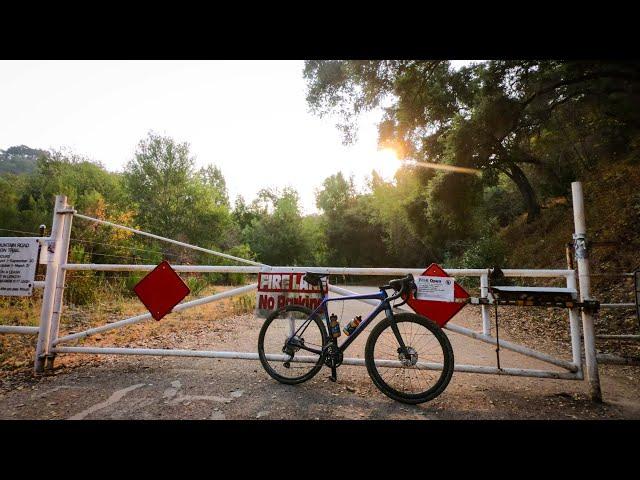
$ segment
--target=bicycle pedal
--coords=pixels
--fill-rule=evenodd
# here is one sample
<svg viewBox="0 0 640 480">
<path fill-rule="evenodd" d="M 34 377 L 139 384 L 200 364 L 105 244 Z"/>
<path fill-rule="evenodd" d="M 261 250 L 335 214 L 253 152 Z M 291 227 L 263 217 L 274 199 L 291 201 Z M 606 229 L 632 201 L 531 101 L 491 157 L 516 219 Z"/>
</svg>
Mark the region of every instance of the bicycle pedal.
<svg viewBox="0 0 640 480">
<path fill-rule="evenodd" d="M 332 372 L 330 378 L 330 379 L 332 382 L 336 382 L 337 380 L 337 373 L 335 368 L 332 368 Z"/>
</svg>

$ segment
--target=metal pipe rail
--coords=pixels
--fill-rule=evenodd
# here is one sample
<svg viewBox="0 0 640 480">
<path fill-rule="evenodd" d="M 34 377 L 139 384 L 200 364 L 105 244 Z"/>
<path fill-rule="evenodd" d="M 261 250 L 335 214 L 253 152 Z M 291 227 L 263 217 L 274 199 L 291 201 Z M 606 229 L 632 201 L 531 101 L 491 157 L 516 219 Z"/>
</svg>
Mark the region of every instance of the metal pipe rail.
<svg viewBox="0 0 640 480">
<path fill-rule="evenodd" d="M 148 320 L 152 318 L 151 313 L 145 313 L 109 324 L 89 329 L 82 332 L 71 334 L 57 338 L 53 343 L 53 347 L 61 343 L 79 339 L 114 329 Z M 240 295 L 253 290 L 257 289 L 257 283 L 245 286 L 198 299 L 182 303 L 174 307 L 172 312 L 177 312 L 233 296 Z"/>
<path fill-rule="evenodd" d="M 627 334 L 629 335 L 621 334 L 617 335 L 613 334 L 602 334 L 600 335 L 596 335 L 596 338 L 603 339 L 624 340 L 640 340 L 640 335 Z"/>
<path fill-rule="evenodd" d="M 597 358 L 600 363 L 607 364 L 621 365 L 636 366 L 640 366 L 640 358 L 636 357 L 624 357 L 612 354 L 597 354 Z"/>
<path fill-rule="evenodd" d="M 178 272 L 193 273 L 241 273 L 254 274 L 272 271 L 286 273 L 304 273 L 308 272 L 323 273 L 334 275 L 363 275 L 382 276 L 405 275 L 409 273 L 419 276 L 425 269 L 405 268 L 364 268 L 342 267 L 318 267 L 308 266 L 292 267 L 282 266 L 278 267 L 242 266 L 192 265 L 172 265 L 172 268 Z M 152 271 L 157 265 L 98 264 L 78 264 L 68 263 L 61 266 L 66 270 L 82 271 L 84 270 L 105 271 Z M 566 277 L 574 275 L 574 270 L 554 269 L 503 269 L 505 276 L 510 277 L 537 278 L 551 278 Z M 458 276 L 467 276 L 480 277 L 488 274 L 488 269 L 444 269 L 449 275 Z"/>
<path fill-rule="evenodd" d="M 470 329 L 448 322 L 444 328 L 451 331 L 495 346 L 499 343 L 500 347 L 555 365 L 566 369 L 572 372 L 580 372 L 580 365 L 565 360 L 559 359 L 518 344 L 504 340 L 497 341 L 495 337 L 474 331 Z M 342 295 L 354 295 L 357 293 L 343 288 L 330 285 L 329 290 Z M 371 300 L 365 299 L 360 301 L 373 305 L 378 305 L 377 300 Z M 400 309 L 407 311 L 412 311 L 405 307 Z"/>
<path fill-rule="evenodd" d="M 146 313 L 109 324 L 64 336 L 53 341 L 53 353 L 91 353 L 84 347 L 58 347 L 59 344 L 87 337 L 99 333 L 144 321 L 151 318 L 151 314 Z M 581 374 L 581 365 L 577 363 L 559 359 L 523 346 L 504 340 L 499 340 L 499 346 L 560 367 L 568 370 L 570 374 L 568 378 L 578 378 Z M 172 310 L 176 312 L 189 308 L 247 292 L 257 288 L 257 283 L 248 286 L 242 287 L 178 305 Z M 497 345 L 497 340 L 488 334 L 481 333 L 453 324 L 448 324 L 445 328 L 455 332 L 493 345 Z M 487 373 L 512 374 L 520 376 L 527 376 L 528 369 L 498 369 L 494 367 L 479 367 L 467 366 L 460 370 L 474 373 Z M 219 272 L 229 272 L 246 271 L 257 267 L 211 266 L 196 266 L 183 265 L 174 267 L 183 271 L 189 271 L 215 268 Z M 397 275 L 416 269 L 363 269 L 341 268 L 338 270 L 353 274 L 352 271 L 366 271 L 368 275 L 373 271 L 380 275 L 389 275 L 389 270 L 393 270 Z M 321 270 L 317 268 L 293 267 L 273 267 L 269 268 L 259 267 L 259 271 L 265 270 L 303 272 Z M 574 271 L 556 270 L 535 271 L 533 275 L 554 277 L 566 275 Z M 547 378 L 565 378 L 557 372 L 532 370 L 532 375 Z M 486 275 L 487 271 L 483 269 L 449 269 L 453 272 L 461 272 L 465 274 Z M 356 293 L 330 284 L 329 290 L 342 295 L 352 295 Z M 96 350 L 96 353 L 121 353 L 134 352 L 139 349 Z M 233 358 L 254 359 L 253 353 L 232 352 Z M 152 266 L 101 265 L 108 269 L 112 268 L 133 267 L 156 268 Z M 508 273 L 514 276 L 518 274 L 530 275 L 533 271 L 527 270 L 512 270 Z M 66 264 L 61 267 L 68 270 L 74 269 L 75 265 Z M 376 300 L 363 300 L 363 302 L 377 305 Z M 330 270 L 334 270 L 330 267 L 323 270 Z M 357 361 L 353 365 L 360 365 Z M 224 356 L 216 358 L 228 358 Z"/>
<path fill-rule="evenodd" d="M 55 347 L 54 352 L 60 353 L 110 354 L 115 355 L 169 356 L 184 357 L 211 358 L 249 360 L 259 360 L 258 353 L 227 351 L 217 351 L 133 348 L 107 347 Z M 466 373 L 489 374 L 575 380 L 583 380 L 582 373 L 557 372 L 532 369 L 504 368 L 500 369 L 496 367 L 458 364 L 453 367 L 455 371 Z M 399 361 L 390 360 L 375 360 L 375 365 L 393 368 L 400 368 L 404 365 Z M 419 362 L 415 365 L 420 369 L 433 370 L 442 370 L 442 364 Z M 303 363 L 317 363 L 317 356 L 297 356 L 289 361 Z M 342 365 L 365 366 L 365 360 L 361 358 L 344 358 Z M 289 359 L 287 355 L 266 355 L 268 360 L 277 361 Z"/>
<path fill-rule="evenodd" d="M 71 213 L 75 216 L 82 219 L 117 228 L 144 236 L 163 241 L 187 248 L 203 252 L 240 262 L 255 265 L 263 265 L 263 264 L 242 258 L 220 252 L 215 251 L 183 242 L 178 241 L 132 228 L 87 216 L 78 213 L 72 209 L 61 213 Z"/>
<path fill-rule="evenodd" d="M 39 327 L 31 326 L 26 326 L 4 325 L 0 325 L 0 334 L 14 334 L 33 335 L 37 335 L 39 332 Z"/>
<path fill-rule="evenodd" d="M 636 304 L 634 303 L 601 303 L 599 308 L 608 308 L 613 309 L 620 308 L 624 309 L 625 308 L 636 308 Z"/>
</svg>

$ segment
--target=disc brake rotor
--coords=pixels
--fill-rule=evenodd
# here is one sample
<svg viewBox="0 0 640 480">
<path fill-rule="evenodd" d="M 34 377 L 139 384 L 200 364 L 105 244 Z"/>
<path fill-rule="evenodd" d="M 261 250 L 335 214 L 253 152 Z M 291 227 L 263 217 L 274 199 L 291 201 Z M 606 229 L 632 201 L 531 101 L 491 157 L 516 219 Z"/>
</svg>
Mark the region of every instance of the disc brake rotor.
<svg viewBox="0 0 640 480">
<path fill-rule="evenodd" d="M 401 362 L 403 366 L 408 367 L 416 365 L 418 359 L 418 355 L 416 350 L 412 347 L 406 347 L 405 352 L 400 351 L 398 357 Z"/>
</svg>

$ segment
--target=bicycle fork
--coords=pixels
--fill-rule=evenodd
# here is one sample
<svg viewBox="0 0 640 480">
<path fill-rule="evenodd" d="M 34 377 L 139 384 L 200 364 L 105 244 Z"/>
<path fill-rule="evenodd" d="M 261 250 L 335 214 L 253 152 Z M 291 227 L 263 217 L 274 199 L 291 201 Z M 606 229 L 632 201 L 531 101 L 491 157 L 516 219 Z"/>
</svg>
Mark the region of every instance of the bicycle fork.
<svg viewBox="0 0 640 480">
<path fill-rule="evenodd" d="M 408 355 L 406 346 L 402 338 L 393 313 L 389 305 L 386 309 L 387 318 L 390 320 L 391 328 L 398 342 L 399 346 L 397 353 L 400 354 Z"/>
</svg>

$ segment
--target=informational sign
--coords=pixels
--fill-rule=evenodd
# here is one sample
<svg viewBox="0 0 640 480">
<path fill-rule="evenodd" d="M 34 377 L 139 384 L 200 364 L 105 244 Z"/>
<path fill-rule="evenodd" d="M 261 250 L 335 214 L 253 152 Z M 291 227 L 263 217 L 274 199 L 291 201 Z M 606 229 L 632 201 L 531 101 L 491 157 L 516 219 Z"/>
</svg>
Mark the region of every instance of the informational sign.
<svg viewBox="0 0 640 480">
<path fill-rule="evenodd" d="M 190 290 L 180 277 L 173 269 L 168 262 L 164 261 L 142 279 L 138 283 L 133 289 L 136 294 L 149 311 L 154 319 L 158 321 L 173 310 L 172 309 L 190 293 Z"/>
<path fill-rule="evenodd" d="M 0 296 L 28 296 L 32 295 L 35 272 L 37 264 L 38 244 L 37 238 L 21 237 L 0 237 Z"/>
<path fill-rule="evenodd" d="M 303 278 L 305 274 L 303 273 L 260 272 L 258 275 L 258 286 L 256 308 L 256 316 L 265 317 L 272 311 L 283 307 L 290 304 L 300 305 L 314 310 L 321 302 L 321 295 L 320 286 L 314 286 L 307 283 Z M 322 278 L 322 291 L 327 292 L 328 286 L 327 278 Z"/>
<path fill-rule="evenodd" d="M 426 300 L 446 302 L 454 302 L 454 288 L 455 280 L 450 277 L 419 276 L 415 278 L 417 287 L 416 300 Z"/>
<path fill-rule="evenodd" d="M 425 317 L 433 321 L 442 327 L 465 306 L 469 295 L 463 288 L 438 265 L 433 263 L 419 276 L 415 278 L 418 289 L 417 298 L 411 293 L 403 298 L 407 299 L 407 303 L 416 313 Z M 440 280 L 443 282 L 427 281 L 430 279 Z M 451 293 L 449 289 L 452 289 L 453 297 L 451 297 Z M 422 293 L 419 292 L 422 285 Z M 447 284 L 448 280 L 452 284 Z M 427 299 L 423 298 L 431 297 Z"/>
</svg>

